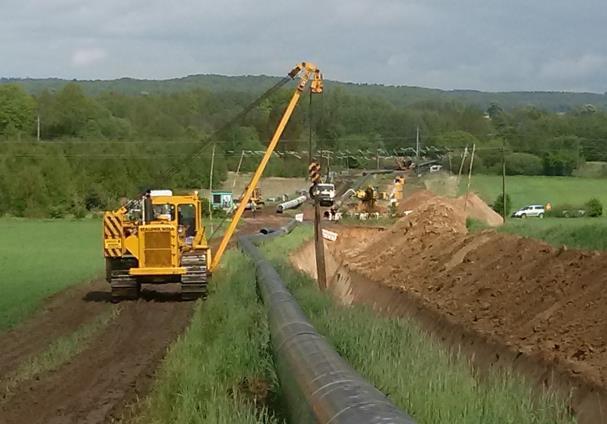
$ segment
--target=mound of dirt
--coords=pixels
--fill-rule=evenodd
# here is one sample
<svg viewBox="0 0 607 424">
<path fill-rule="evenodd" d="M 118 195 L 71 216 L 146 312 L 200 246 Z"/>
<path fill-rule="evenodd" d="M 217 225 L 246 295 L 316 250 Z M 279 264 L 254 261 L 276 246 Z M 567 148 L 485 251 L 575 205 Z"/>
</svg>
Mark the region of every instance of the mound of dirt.
<svg viewBox="0 0 607 424">
<path fill-rule="evenodd" d="M 467 213 L 454 201 L 420 193 L 403 202 L 404 208 L 411 207 L 413 212 L 385 231 L 356 229 L 340 231 L 338 242 L 329 245 L 329 249 L 350 269 L 374 281 L 396 288 L 416 297 L 424 306 L 447 316 L 489 338 L 493 338 L 521 353 L 528 354 L 554 364 L 572 375 L 581 375 L 593 384 L 607 386 L 607 291 L 607 254 L 554 248 L 542 242 L 487 230 L 476 234 L 467 234 L 465 223 Z"/>
<path fill-rule="evenodd" d="M 427 207 L 426 203 L 431 202 L 439 202 L 442 204 L 450 204 L 453 208 L 457 210 L 457 215 L 465 218 L 469 217 L 480 220 L 490 226 L 498 226 L 502 224 L 502 220 L 501 216 L 488 206 L 479 196 L 474 193 L 469 193 L 467 201 L 465 195 L 458 198 L 454 198 L 440 197 L 429 191 L 424 190 L 414 192 L 403 200 L 399 206 L 399 212 L 414 210 L 421 207 Z"/>
<path fill-rule="evenodd" d="M 456 202 L 460 207 L 464 209 L 468 217 L 474 218 L 482 221 L 486 223 L 490 226 L 500 226 L 503 222 L 502 217 L 484 202 L 479 196 L 474 193 L 469 193 L 467 201 L 465 195 L 457 199 Z"/>
<path fill-rule="evenodd" d="M 401 271 L 408 272 L 401 268 L 401 255 L 408 254 L 410 261 L 416 259 L 421 266 L 421 260 L 433 254 L 434 250 L 442 246 L 451 244 L 466 234 L 465 216 L 461 210 L 449 201 L 435 196 L 419 203 L 418 207 L 408 216 L 400 220 L 392 227 L 372 237 L 366 237 L 366 244 L 358 243 L 355 251 L 351 252 L 345 251 L 344 254 L 351 259 L 354 264 L 381 279 L 388 279 Z M 410 270 L 414 263 L 410 262 L 406 268 Z"/>
</svg>

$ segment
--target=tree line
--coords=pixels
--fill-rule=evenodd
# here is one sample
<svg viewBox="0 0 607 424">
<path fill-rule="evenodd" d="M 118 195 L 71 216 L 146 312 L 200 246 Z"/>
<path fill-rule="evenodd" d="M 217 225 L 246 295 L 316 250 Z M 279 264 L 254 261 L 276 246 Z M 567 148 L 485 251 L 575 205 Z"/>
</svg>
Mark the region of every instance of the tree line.
<svg viewBox="0 0 607 424">
<path fill-rule="evenodd" d="M 0 84 L 0 213 L 22 216 L 61 216 L 67 214 L 81 215 L 88 211 L 114 207 L 121 197 L 131 197 L 150 187 L 199 188 L 208 186 L 211 146 L 216 145 L 214 181 L 221 181 L 229 170 L 236 169 L 242 151 L 262 151 L 291 95 L 291 88 L 282 89 L 263 101 L 240 121 L 227 126 L 231 119 L 257 97 L 250 91 L 212 91 L 196 88 L 180 92 L 127 94 L 110 91 L 88 96 L 78 83 L 69 83 L 55 90 L 42 90 L 33 96 L 18 84 Z M 421 145 L 441 147 L 456 152 L 476 144 L 475 168 L 480 172 L 501 172 L 502 148 L 507 159 L 507 173 L 533 175 L 569 175 L 585 161 L 607 161 L 607 111 L 588 105 L 560 114 L 529 106 L 508 111 L 493 103 L 487 110 L 453 101 L 431 100 L 400 106 L 379 96 L 355 94 L 337 85 L 314 99 L 311 108 L 304 98 L 289 123 L 279 147 L 283 151 L 307 151 L 310 135 L 316 148 L 355 152 L 359 150 L 394 150 L 415 146 L 417 131 L 421 134 Z M 304 176 L 306 171 L 304 155 L 300 159 L 291 155 L 272 159 L 267 175 Z M 250 171 L 257 165 L 258 157 L 246 157 L 241 170 Z M 457 166 L 458 154 L 452 154 L 452 165 Z"/>
</svg>

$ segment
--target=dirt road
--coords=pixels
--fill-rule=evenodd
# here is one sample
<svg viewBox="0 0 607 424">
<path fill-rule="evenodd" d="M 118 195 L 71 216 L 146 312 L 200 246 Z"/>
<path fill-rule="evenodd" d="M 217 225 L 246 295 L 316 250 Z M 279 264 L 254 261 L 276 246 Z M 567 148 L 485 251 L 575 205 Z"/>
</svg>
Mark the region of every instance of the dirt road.
<svg viewBox="0 0 607 424">
<path fill-rule="evenodd" d="M 30 424 L 43 423 L 48 424 L 83 423 L 87 424 L 111 422 L 123 415 L 125 408 L 147 394 L 156 370 L 170 345 L 188 326 L 195 303 L 178 301 L 176 287 L 166 286 L 144 286 L 140 300 L 111 304 L 107 282 L 98 280 L 93 282 L 78 285 L 50 298 L 35 315 L 14 330 L 0 335 L 0 382 L 29 358 L 44 351 L 59 337 L 70 335 L 79 328 L 118 307 L 120 312 L 92 340 L 84 349 L 54 371 L 48 371 L 7 391 L 0 386 L 0 423 L 12 424 L 25 423 Z M 246 218 L 238 233 L 255 233 L 261 228 L 282 225 L 288 219 L 268 214 L 254 219 Z"/>
<path fill-rule="evenodd" d="M 7 343 L 0 345 L 0 357 L 3 376 L 26 358 L 43 350 L 58 336 L 68 334 L 82 324 L 110 308 L 120 308 L 120 314 L 93 341 L 85 350 L 78 354 L 56 371 L 46 373 L 31 381 L 26 381 L 13 390 L 0 401 L 0 423 L 100 423 L 120 414 L 123 407 L 145 393 L 153 376 L 154 371 L 169 345 L 188 325 L 194 302 L 179 302 L 175 293 L 144 291 L 142 299 L 132 302 L 123 302 L 118 305 L 111 304 L 105 281 L 96 281 L 56 296 L 45 310 L 23 326 L 2 337 Z"/>
</svg>

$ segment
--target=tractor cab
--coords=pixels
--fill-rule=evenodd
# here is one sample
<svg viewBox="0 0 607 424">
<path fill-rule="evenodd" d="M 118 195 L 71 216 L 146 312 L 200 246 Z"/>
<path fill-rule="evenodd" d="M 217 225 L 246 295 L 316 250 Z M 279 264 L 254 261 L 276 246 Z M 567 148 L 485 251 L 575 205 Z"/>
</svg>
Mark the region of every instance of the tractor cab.
<svg viewBox="0 0 607 424">
<path fill-rule="evenodd" d="M 191 195 L 180 195 L 174 196 L 170 190 L 151 190 L 143 200 L 144 205 L 143 207 L 145 220 L 144 224 L 155 225 L 163 224 L 170 225 L 177 233 L 178 237 L 181 241 L 180 245 L 185 245 L 190 247 L 206 245 L 206 241 L 204 238 L 204 227 L 202 224 L 202 209 L 200 200 L 196 192 Z"/>
</svg>

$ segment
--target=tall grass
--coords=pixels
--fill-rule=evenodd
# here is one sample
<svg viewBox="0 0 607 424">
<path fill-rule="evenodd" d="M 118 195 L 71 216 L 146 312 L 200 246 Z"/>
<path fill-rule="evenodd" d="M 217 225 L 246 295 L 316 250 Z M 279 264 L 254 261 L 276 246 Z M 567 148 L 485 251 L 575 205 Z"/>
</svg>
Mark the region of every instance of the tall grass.
<svg viewBox="0 0 607 424">
<path fill-rule="evenodd" d="M 10 328 L 29 315 L 38 307 L 43 299 L 71 285 L 101 274 L 104 265 L 101 238 L 102 232 L 101 222 L 97 220 L 72 221 L 68 220 L 34 220 L 3 218 L 0 223 L 0 331 Z"/>
<path fill-rule="evenodd" d="M 558 246 L 565 245 L 569 247 L 588 250 L 607 250 L 607 220 L 596 218 L 555 218 L 533 219 L 528 218 L 524 220 L 510 220 L 506 225 L 499 227 L 499 231 L 507 232 L 524 236 L 543 240 L 553 245 Z"/>
<path fill-rule="evenodd" d="M 507 373 L 491 372 L 482 379 L 477 379 L 466 359 L 458 355 L 451 355 L 440 345 L 409 320 L 383 317 L 362 306 L 342 307 L 333 302 L 329 295 L 318 291 L 313 281 L 307 276 L 294 270 L 286 261 L 284 255 L 304 239 L 309 237 L 310 230 L 301 228 L 290 236 L 276 239 L 266 244 L 264 249 L 274 262 L 292 292 L 317 329 L 331 340 L 340 354 L 346 359 L 364 376 L 392 399 L 395 403 L 413 416 L 418 422 L 427 424 L 490 423 L 519 423 L 550 424 L 575 423 L 574 419 L 568 415 L 565 404 L 549 393 L 534 394 L 531 388 L 517 376 Z"/>
<path fill-rule="evenodd" d="M 269 333 L 264 308 L 258 303 L 254 275 L 251 271 L 252 263 L 240 253 L 231 251 L 225 256 L 222 268 L 214 274 L 210 297 L 206 301 L 198 303 L 189 329 L 173 346 L 163 364 L 151 396 L 145 401 L 143 413 L 135 422 L 150 423 L 280 423 L 273 410 L 277 398 L 278 386 L 269 349 Z"/>
</svg>

